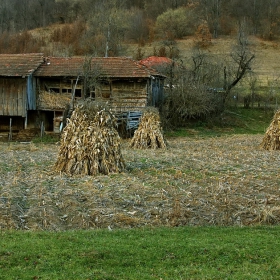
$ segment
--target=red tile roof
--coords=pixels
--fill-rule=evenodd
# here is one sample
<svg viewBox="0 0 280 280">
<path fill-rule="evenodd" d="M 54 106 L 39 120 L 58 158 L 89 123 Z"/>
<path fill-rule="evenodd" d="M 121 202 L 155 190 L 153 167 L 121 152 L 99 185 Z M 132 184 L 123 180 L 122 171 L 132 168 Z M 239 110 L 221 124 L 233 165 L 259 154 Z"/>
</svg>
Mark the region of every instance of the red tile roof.
<svg viewBox="0 0 280 280">
<path fill-rule="evenodd" d="M 13 77 L 18 77 L 16 76 L 24 77 L 29 75 L 33 73 L 43 61 L 43 54 L 39 53 L 33 53 L 29 54 L 0 54 L 0 76 Z"/>
<path fill-rule="evenodd" d="M 95 57 L 92 58 L 91 69 L 97 73 L 101 76 L 105 77 L 124 78 L 147 78 L 153 75 L 161 76 L 158 72 L 148 67 L 147 67 L 132 59 L 124 57 Z M 84 75 L 83 70 L 83 66 L 85 61 L 85 57 L 73 57 L 69 58 L 59 57 L 49 57 L 38 69 L 34 75 L 40 77 L 45 76 L 53 77 L 56 76 L 70 76 L 74 77 L 80 75 Z"/>
<path fill-rule="evenodd" d="M 166 65 L 171 65 L 173 62 L 173 60 L 169 58 L 165 57 L 150 56 L 150 57 L 143 59 L 140 62 L 140 64 L 142 64 L 148 67 L 152 67 Z"/>
</svg>

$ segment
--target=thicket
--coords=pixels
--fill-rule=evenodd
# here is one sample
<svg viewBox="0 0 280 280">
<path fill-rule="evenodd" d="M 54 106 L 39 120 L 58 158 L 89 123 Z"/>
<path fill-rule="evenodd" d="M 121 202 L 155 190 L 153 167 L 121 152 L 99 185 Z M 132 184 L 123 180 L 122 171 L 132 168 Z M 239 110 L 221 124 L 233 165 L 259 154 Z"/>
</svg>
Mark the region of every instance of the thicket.
<svg viewBox="0 0 280 280">
<path fill-rule="evenodd" d="M 251 45 L 243 29 L 240 29 L 238 39 L 232 47 L 230 54 L 220 55 L 213 55 L 203 48 L 210 44 L 209 31 L 202 26 L 201 29 L 201 40 L 197 41 L 190 58 L 185 65 L 181 59 L 173 58 L 172 62 L 155 68 L 166 76 L 165 98 L 161 108 L 161 112 L 163 120 L 165 126 L 175 127 L 184 125 L 190 119 L 202 119 L 215 117 L 223 113 L 228 106 L 228 102 L 234 100 L 234 91 L 237 85 L 246 80 L 250 87 L 250 80 L 252 73 L 251 69 L 256 55 L 252 52 Z M 235 100 L 235 107 L 237 104 Z"/>
</svg>

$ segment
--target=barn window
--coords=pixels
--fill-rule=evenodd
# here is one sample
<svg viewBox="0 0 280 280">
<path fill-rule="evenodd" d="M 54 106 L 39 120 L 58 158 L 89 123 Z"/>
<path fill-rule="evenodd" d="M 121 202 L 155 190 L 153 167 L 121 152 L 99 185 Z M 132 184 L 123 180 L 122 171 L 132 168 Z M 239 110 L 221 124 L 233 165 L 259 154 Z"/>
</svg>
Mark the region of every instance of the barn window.
<svg viewBox="0 0 280 280">
<path fill-rule="evenodd" d="M 62 93 L 71 93 L 72 90 L 69 88 L 62 88 Z"/>
<path fill-rule="evenodd" d="M 87 87 L 85 94 L 86 99 L 87 98 L 91 98 L 93 99 L 95 98 L 96 90 L 94 86 L 91 86 Z"/>
</svg>

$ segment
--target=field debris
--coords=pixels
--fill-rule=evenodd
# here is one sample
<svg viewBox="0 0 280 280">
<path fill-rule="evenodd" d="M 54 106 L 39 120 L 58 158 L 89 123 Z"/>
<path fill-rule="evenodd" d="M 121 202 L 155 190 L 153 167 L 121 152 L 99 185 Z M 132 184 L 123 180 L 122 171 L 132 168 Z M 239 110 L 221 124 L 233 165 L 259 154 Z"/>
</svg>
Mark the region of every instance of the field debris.
<svg viewBox="0 0 280 280">
<path fill-rule="evenodd" d="M 157 109 L 153 107 L 148 107 L 142 114 L 138 128 L 135 132 L 133 137 L 131 140 L 130 146 L 134 148 L 143 149 L 152 148 L 150 149 L 166 148 L 166 142 L 163 136 L 159 113 Z"/>
<path fill-rule="evenodd" d="M 41 230 L 49 230 L 96 229 L 100 228 L 111 229 L 150 226 L 240 226 L 263 225 L 280 225 L 279 154 L 259 148 L 263 135 L 258 135 L 236 135 L 211 138 L 168 138 L 168 149 L 134 149 L 130 147 L 128 138 L 121 141 L 122 153 L 126 163 L 126 169 L 120 173 L 99 174 L 95 176 L 60 174 L 51 170 L 55 161 L 60 147 L 54 144 L 39 144 L 0 143 L 0 215 L 0 229 Z"/>
<path fill-rule="evenodd" d="M 104 104 L 93 102 L 84 102 L 84 103 L 77 105 L 66 125 L 62 133 L 58 158 L 55 164 L 55 170 L 58 172 L 64 172 L 70 175 L 89 175 L 106 174 L 118 172 L 122 172 L 125 167 L 124 161 L 121 153 L 120 138 L 116 128 L 116 120 L 114 116 Z"/>
<path fill-rule="evenodd" d="M 266 150 L 280 150 L 280 110 L 278 110 L 275 114 L 269 126 L 261 143 L 261 147 Z"/>
</svg>

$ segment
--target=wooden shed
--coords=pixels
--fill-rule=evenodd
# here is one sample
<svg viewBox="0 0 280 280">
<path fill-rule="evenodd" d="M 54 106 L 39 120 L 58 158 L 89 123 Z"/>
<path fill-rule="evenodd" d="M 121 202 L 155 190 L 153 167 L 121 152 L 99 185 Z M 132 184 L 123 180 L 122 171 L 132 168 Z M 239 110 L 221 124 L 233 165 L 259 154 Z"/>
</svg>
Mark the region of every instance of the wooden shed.
<svg viewBox="0 0 280 280">
<path fill-rule="evenodd" d="M 12 124 L 14 130 L 20 130 L 28 127 L 29 121 L 28 123 L 29 117 L 33 117 L 28 113 L 36 110 L 36 89 L 35 81 L 33 76 L 34 72 L 43 61 L 43 54 L 37 53 L 32 54 L 0 54 L 0 131 L 8 131 L 11 124 Z M 35 120 L 34 119 L 30 122 L 34 124 Z"/>
<path fill-rule="evenodd" d="M 43 128 L 47 131 L 59 132 L 63 115 L 66 107 L 82 99 L 90 98 L 94 100 L 106 102 L 111 109 L 121 118 L 131 118 L 129 125 L 135 126 L 139 113 L 145 106 L 160 106 L 163 97 L 164 81 L 165 77 L 154 70 L 130 58 L 122 57 L 110 57 L 106 58 L 96 57 L 73 57 L 69 58 L 63 57 L 45 57 L 40 53 L 34 54 L 0 54 L 0 131 L 8 131 L 12 121 L 13 130 L 34 129 Z"/>
<path fill-rule="evenodd" d="M 130 58 L 122 57 L 110 57 L 106 58 L 100 57 L 87 58 L 83 57 L 74 57 L 68 58 L 50 57 L 45 59 L 44 63 L 40 66 L 34 74 L 37 86 L 37 108 L 41 117 L 46 124 L 46 130 L 57 130 L 58 123 L 53 121 L 61 117 L 66 105 L 81 99 L 90 98 L 99 101 L 106 102 L 118 116 L 131 115 L 136 115 L 131 112 L 138 112 L 146 106 L 159 106 L 163 98 L 164 76 L 160 74 L 156 71 Z"/>
</svg>

